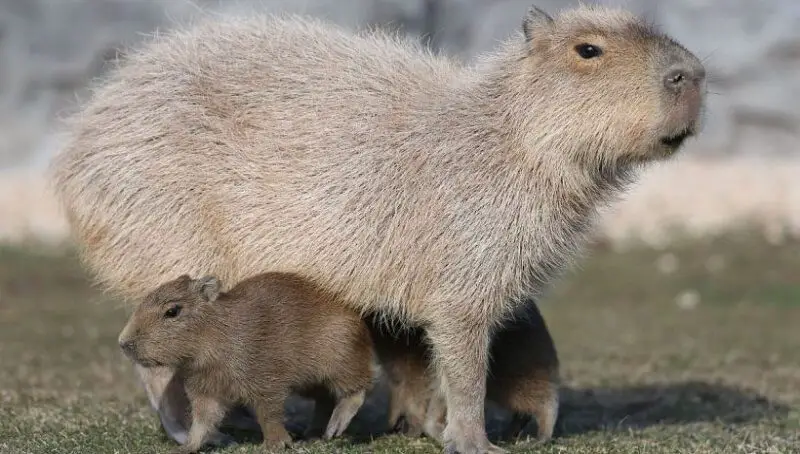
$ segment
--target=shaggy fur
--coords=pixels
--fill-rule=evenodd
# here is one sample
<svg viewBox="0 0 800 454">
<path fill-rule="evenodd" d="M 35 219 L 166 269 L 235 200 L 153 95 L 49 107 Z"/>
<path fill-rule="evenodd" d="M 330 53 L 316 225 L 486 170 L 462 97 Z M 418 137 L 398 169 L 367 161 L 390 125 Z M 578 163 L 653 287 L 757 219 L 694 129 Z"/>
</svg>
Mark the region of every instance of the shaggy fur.
<svg viewBox="0 0 800 454">
<path fill-rule="evenodd" d="M 558 414 L 559 394 L 559 361 L 553 340 L 536 304 L 532 301 L 521 308 L 516 316 L 494 334 L 490 350 L 489 374 L 487 378 L 487 399 L 512 412 L 513 418 L 504 438 L 516 437 L 533 416 L 537 421 L 537 440 L 544 441 L 551 439 Z M 399 331 L 386 330 L 379 324 L 370 323 L 377 354 L 389 380 L 390 396 L 389 426 L 412 436 L 426 435 L 435 439 L 440 438 L 447 406 L 443 401 L 430 401 L 435 398 L 441 399 L 436 390 L 436 377 L 430 365 L 430 349 L 422 330 L 414 329 Z"/>
<path fill-rule="evenodd" d="M 185 275 L 159 286 L 137 307 L 119 337 L 120 347 L 135 362 L 144 367 L 169 367 L 183 378 L 192 413 L 192 421 L 187 442 L 173 452 L 183 454 L 195 452 L 210 440 L 219 439 L 217 427 L 233 404 L 244 404 L 253 408 L 264 435 L 264 445 L 268 448 L 282 447 L 292 441 L 283 424 L 284 400 L 294 391 L 316 399 L 315 414 L 307 435 L 317 435 L 324 430 L 325 439 L 341 435 L 361 406 L 373 380 L 372 364 L 373 354 L 370 333 L 359 315 L 334 298 L 295 275 L 267 273 L 244 280 L 226 293 L 220 293 L 220 281 L 211 275 L 196 281 Z"/>
<path fill-rule="evenodd" d="M 624 11 L 582 6 L 553 18 L 533 8 L 519 33 L 476 65 L 466 66 L 430 53 L 409 42 L 375 32 L 356 33 L 312 19 L 255 15 L 208 20 L 155 39 L 129 56 L 73 122 L 71 142 L 55 160 L 53 180 L 86 263 L 109 288 L 131 297 L 142 296 L 154 282 L 163 282 L 180 273 L 215 273 L 228 283 L 268 270 L 299 273 L 364 312 L 373 309 L 425 328 L 447 399 L 446 449 L 466 453 L 499 452 L 486 438 L 483 416 L 488 345 L 494 327 L 527 298 L 536 294 L 578 254 L 600 205 L 609 202 L 633 178 L 639 165 L 671 156 L 697 128 L 704 97 L 704 67 L 689 51 Z M 587 58 L 578 51 L 584 43 L 603 49 L 603 54 Z"/>
</svg>

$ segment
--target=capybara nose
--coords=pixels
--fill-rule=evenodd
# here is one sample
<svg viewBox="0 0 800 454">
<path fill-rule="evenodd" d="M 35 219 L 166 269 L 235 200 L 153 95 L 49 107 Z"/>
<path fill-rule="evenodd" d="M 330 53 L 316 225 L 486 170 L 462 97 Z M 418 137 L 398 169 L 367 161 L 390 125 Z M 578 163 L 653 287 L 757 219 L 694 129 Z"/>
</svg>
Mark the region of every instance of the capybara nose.
<svg viewBox="0 0 800 454">
<path fill-rule="evenodd" d="M 119 344 L 120 347 L 125 354 L 130 355 L 134 352 L 135 348 L 134 343 L 131 339 L 126 341 L 120 341 Z"/>
<path fill-rule="evenodd" d="M 673 66 L 669 69 L 664 77 L 664 85 L 669 90 L 677 93 L 689 86 L 697 87 L 702 83 L 706 75 L 704 66 L 699 62 L 690 61 L 685 63 L 681 63 Z"/>
</svg>

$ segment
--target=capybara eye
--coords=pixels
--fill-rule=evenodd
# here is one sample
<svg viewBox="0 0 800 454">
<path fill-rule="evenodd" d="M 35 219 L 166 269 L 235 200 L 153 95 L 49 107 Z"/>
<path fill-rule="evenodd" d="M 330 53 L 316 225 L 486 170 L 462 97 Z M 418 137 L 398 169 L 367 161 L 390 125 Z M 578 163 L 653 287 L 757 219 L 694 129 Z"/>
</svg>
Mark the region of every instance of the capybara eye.
<svg viewBox="0 0 800 454">
<path fill-rule="evenodd" d="M 177 317 L 181 311 L 182 307 L 179 305 L 174 305 L 168 309 L 164 314 L 165 319 L 166 318 L 172 318 Z"/>
<path fill-rule="evenodd" d="M 583 43 L 585 44 L 580 44 L 575 47 L 576 52 L 584 59 L 589 59 L 594 58 L 600 56 L 603 52 L 601 48 L 597 46 L 589 44 Z"/>
</svg>

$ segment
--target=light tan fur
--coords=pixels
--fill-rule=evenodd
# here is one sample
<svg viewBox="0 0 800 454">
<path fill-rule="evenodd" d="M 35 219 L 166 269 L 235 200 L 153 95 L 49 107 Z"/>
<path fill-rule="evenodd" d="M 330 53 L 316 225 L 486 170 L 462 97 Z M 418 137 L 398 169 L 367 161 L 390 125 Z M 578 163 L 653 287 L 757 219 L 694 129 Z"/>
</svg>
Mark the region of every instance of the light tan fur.
<svg viewBox="0 0 800 454">
<path fill-rule="evenodd" d="M 698 126 L 704 100 L 704 68 L 695 56 L 625 11 L 585 6 L 551 17 L 534 8 L 523 21 L 522 31 L 475 65 L 466 66 L 432 54 L 413 43 L 376 32 L 353 32 L 312 19 L 257 15 L 210 20 L 158 37 L 130 54 L 72 123 L 73 139 L 53 163 L 53 180 L 86 263 L 109 288 L 134 298 L 177 273 L 213 272 L 229 283 L 266 270 L 297 272 L 346 300 L 357 310 L 376 310 L 424 327 L 433 347 L 435 370 L 446 388 L 448 417 L 444 438 L 446 450 L 466 454 L 502 451 L 486 438 L 483 416 L 489 338 L 494 327 L 528 297 L 535 296 L 579 254 L 600 205 L 610 202 L 647 162 L 669 158 Z M 577 51 L 583 43 L 603 48 L 603 55 L 585 58 Z M 664 80 L 677 66 L 683 73 L 667 85 Z"/>
<path fill-rule="evenodd" d="M 136 364 L 144 368 L 165 367 L 172 369 L 183 381 L 191 408 L 191 425 L 186 442 L 173 452 L 183 454 L 196 452 L 209 442 L 220 443 L 219 425 L 233 405 L 240 404 L 253 408 L 263 435 L 265 449 L 280 448 L 292 442 L 283 424 L 284 402 L 292 391 L 316 399 L 314 415 L 307 436 L 323 435 L 327 439 L 341 435 L 360 408 L 373 381 L 372 363 L 373 353 L 370 333 L 359 315 L 335 298 L 293 274 L 268 273 L 246 279 L 226 293 L 220 293 L 221 283 L 211 275 L 195 281 L 185 274 L 154 289 L 135 310 L 119 337 L 120 347 Z"/>
<path fill-rule="evenodd" d="M 537 439 L 543 442 L 551 439 L 558 414 L 559 394 L 559 361 L 553 340 L 536 304 L 532 300 L 494 333 L 490 350 L 490 360 L 487 381 L 487 399 L 512 412 L 512 420 L 503 438 L 517 437 L 533 416 L 537 421 Z M 380 324 L 370 323 L 376 351 L 388 378 L 390 394 L 389 426 L 411 436 L 426 435 L 435 439 L 440 439 L 446 412 L 446 402 L 430 400 L 443 397 L 438 393 L 436 376 L 430 365 L 430 349 L 422 330 L 386 330 Z"/>
</svg>

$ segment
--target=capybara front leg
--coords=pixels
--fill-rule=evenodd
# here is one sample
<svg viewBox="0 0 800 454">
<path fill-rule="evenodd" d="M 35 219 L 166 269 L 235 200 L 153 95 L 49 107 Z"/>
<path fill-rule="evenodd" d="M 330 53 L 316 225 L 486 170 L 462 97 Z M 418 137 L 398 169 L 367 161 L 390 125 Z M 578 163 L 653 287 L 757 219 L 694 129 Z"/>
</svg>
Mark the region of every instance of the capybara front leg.
<svg viewBox="0 0 800 454">
<path fill-rule="evenodd" d="M 484 421 L 484 407 L 486 391 L 486 378 L 490 333 L 489 324 L 477 317 L 471 319 L 467 317 L 456 320 L 451 315 L 429 325 L 428 334 L 435 358 L 437 371 L 445 395 L 446 405 L 447 421 L 442 437 L 446 454 L 500 454 L 506 451 L 490 443 L 487 437 Z"/>
<path fill-rule="evenodd" d="M 290 435 L 283 424 L 284 414 L 284 407 L 285 395 L 272 395 L 254 404 L 256 414 L 263 433 L 263 447 L 266 452 L 271 452 L 282 449 L 292 444 L 292 439 Z"/>
</svg>

